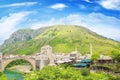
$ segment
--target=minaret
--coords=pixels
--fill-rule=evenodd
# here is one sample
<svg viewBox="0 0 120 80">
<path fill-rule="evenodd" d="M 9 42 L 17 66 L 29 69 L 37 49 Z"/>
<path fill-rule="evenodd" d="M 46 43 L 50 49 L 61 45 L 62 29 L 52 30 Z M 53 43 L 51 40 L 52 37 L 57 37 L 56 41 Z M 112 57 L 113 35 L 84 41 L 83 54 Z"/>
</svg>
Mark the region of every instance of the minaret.
<svg viewBox="0 0 120 80">
<path fill-rule="evenodd" d="M 92 44 L 90 42 L 90 57 L 92 57 Z"/>
<path fill-rule="evenodd" d="M 76 52 L 78 52 L 77 46 L 75 49 Z"/>
</svg>

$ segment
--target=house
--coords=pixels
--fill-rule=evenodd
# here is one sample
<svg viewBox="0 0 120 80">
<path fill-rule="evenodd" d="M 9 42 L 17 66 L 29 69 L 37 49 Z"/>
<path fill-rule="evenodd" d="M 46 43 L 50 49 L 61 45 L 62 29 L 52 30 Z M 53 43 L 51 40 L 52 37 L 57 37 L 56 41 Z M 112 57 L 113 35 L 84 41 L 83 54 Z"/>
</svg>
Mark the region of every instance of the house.
<svg viewBox="0 0 120 80">
<path fill-rule="evenodd" d="M 100 57 L 97 61 L 97 63 L 102 64 L 107 64 L 105 63 L 109 64 L 113 62 L 113 60 L 110 56 L 100 55 Z"/>
</svg>

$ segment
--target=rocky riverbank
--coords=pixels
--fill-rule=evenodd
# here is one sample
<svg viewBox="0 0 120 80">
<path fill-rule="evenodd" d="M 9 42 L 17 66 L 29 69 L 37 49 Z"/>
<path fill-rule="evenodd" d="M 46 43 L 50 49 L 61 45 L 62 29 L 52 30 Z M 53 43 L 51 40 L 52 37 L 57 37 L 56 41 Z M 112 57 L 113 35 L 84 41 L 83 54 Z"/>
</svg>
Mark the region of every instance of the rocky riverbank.
<svg viewBox="0 0 120 80">
<path fill-rule="evenodd" d="M 22 73 L 29 73 L 31 69 L 31 66 L 29 65 L 16 65 L 18 66 L 14 66 L 10 68 L 7 69 L 14 70 L 15 70 Z"/>
</svg>

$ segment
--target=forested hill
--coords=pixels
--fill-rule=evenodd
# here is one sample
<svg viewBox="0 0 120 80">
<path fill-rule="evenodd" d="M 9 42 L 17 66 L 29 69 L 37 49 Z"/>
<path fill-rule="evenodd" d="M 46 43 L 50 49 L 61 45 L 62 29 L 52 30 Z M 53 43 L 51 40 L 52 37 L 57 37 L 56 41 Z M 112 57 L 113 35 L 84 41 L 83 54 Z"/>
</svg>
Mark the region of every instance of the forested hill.
<svg viewBox="0 0 120 80">
<path fill-rule="evenodd" d="M 10 36 L 10 38 L 5 41 L 1 48 L 1 51 L 4 53 L 21 54 L 30 54 L 34 53 L 39 52 L 41 47 L 44 45 L 49 45 L 53 47 L 53 51 L 56 53 L 57 52 L 64 53 L 68 53 L 75 50 L 76 47 L 80 53 L 81 52 L 82 54 L 89 53 L 89 44 L 91 43 L 93 46 L 93 54 L 104 54 L 113 55 L 113 51 L 120 51 L 120 43 L 113 40 L 108 39 L 97 34 L 81 26 L 69 25 L 55 25 L 53 26 L 48 27 L 37 29 L 39 30 L 26 29 L 22 29 L 15 32 Z"/>
</svg>

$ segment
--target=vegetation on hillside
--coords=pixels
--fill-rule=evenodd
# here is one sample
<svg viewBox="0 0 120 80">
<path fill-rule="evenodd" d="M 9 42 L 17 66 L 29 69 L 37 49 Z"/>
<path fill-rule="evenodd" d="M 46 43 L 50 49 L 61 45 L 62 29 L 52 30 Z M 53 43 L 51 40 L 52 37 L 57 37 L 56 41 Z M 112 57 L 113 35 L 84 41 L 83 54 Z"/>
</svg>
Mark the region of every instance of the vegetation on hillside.
<svg viewBox="0 0 120 80">
<path fill-rule="evenodd" d="M 56 25 L 48 28 L 44 29 L 44 31 L 39 34 L 35 36 L 31 39 L 26 41 L 18 42 L 17 42 L 13 44 L 2 48 L 2 52 L 4 53 L 21 54 L 32 54 L 40 51 L 40 48 L 45 45 L 49 45 L 53 47 L 53 49 L 54 53 L 58 52 L 63 53 L 70 53 L 70 52 L 75 50 L 76 47 L 80 53 L 81 52 L 82 54 L 89 53 L 89 44 L 91 43 L 93 46 L 93 54 L 95 57 L 101 55 L 99 54 L 109 55 L 113 56 L 113 50 L 120 51 L 120 43 L 106 38 L 99 35 L 85 28 L 80 26 L 68 25 Z M 40 30 L 39 28 L 38 32 Z M 36 32 L 37 34 L 37 31 Z"/>
</svg>

